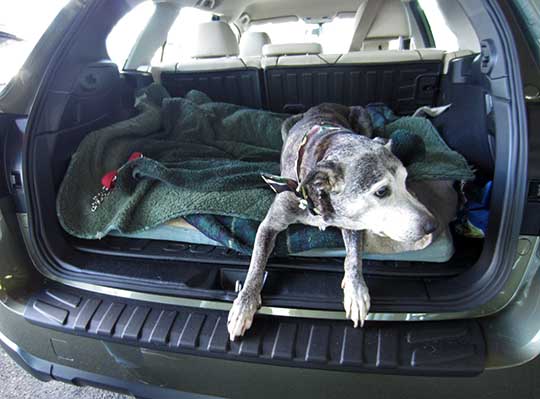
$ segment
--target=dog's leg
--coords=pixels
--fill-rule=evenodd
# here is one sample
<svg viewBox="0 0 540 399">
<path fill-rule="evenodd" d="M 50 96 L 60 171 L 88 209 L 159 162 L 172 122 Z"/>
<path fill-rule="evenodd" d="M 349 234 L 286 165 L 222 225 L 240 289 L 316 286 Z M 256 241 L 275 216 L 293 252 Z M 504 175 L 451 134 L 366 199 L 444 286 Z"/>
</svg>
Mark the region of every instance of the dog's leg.
<svg viewBox="0 0 540 399">
<path fill-rule="evenodd" d="M 342 285 L 344 296 L 344 306 L 347 317 L 353 321 L 355 327 L 357 327 L 359 322 L 362 327 L 370 307 L 370 298 L 369 291 L 362 274 L 362 259 L 364 232 L 342 229 L 342 234 L 346 250 L 346 256 L 344 264 L 344 277 L 342 281 Z"/>
<path fill-rule="evenodd" d="M 234 341 L 236 337 L 242 336 L 246 330 L 250 328 L 255 314 L 258 309 L 261 305 L 261 293 L 265 268 L 268 258 L 274 247 L 276 238 L 279 232 L 285 230 L 292 221 L 288 221 L 292 215 L 287 211 L 289 208 L 286 202 L 291 199 L 287 197 L 287 193 L 277 195 L 265 218 L 261 223 L 257 231 L 252 255 L 247 275 L 243 286 L 237 297 L 234 301 L 228 317 L 228 330 L 231 340 Z"/>
</svg>

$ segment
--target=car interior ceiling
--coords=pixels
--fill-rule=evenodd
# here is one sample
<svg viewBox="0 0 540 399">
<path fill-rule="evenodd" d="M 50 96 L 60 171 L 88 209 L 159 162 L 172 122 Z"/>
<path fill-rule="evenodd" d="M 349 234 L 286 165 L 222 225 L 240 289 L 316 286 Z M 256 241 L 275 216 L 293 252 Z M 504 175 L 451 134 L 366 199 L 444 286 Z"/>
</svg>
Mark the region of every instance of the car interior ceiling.
<svg viewBox="0 0 540 399">
<path fill-rule="evenodd" d="M 80 82 L 65 99 L 50 97 L 51 103 L 61 104 L 49 123 L 50 128 L 35 136 L 32 149 L 35 175 L 32 185 L 37 201 L 38 226 L 42 248 L 46 248 L 52 260 L 71 276 L 82 275 L 89 281 L 107 281 L 119 287 L 193 297 L 226 300 L 234 298 L 235 282 L 243 279 L 250 257 L 217 245 L 109 235 L 97 241 L 73 237 L 62 229 L 56 215 L 56 196 L 72 156 L 88 133 L 138 114 L 134 107 L 136 91 L 157 81 L 174 97 L 184 97 L 191 90 L 198 90 L 208 95 L 212 100 L 276 112 L 299 113 L 322 102 L 331 102 L 347 105 L 387 104 L 398 116 L 410 115 L 420 107 L 451 104 L 450 108 L 431 121 L 449 147 L 463 155 L 476 172 L 475 182 L 464 184 L 455 181 L 454 187 L 460 196 L 479 197 L 477 206 L 487 215 L 486 189 L 495 176 L 497 132 L 491 85 L 485 75 L 486 60 L 478 54 L 479 42 L 454 52 L 425 48 L 388 50 L 388 42 L 395 39 L 410 39 L 412 11 L 404 2 L 386 0 L 372 24 L 372 28 L 361 35 L 360 50 L 342 54 L 324 54 L 320 46 L 313 43 L 288 45 L 272 44 L 262 35 L 250 35 L 253 42 L 241 47 L 261 53 L 242 56 L 236 37 L 227 23 L 217 20 L 207 24 L 195 57 L 187 61 L 151 67 L 151 73 L 129 70 L 118 73 L 118 66 L 102 58 L 69 69 L 69 79 Z M 462 276 L 473 270 L 487 270 L 499 226 L 497 213 L 493 211 L 489 216 L 485 238 L 472 238 L 459 233 L 456 227 L 464 221 L 458 218 L 450 227 L 453 255 L 443 262 L 436 263 L 419 260 L 365 260 L 364 269 L 372 294 L 374 311 L 430 309 L 431 303 L 439 301 L 442 306 Z M 323 309 L 341 309 L 340 287 L 343 257 L 284 256 L 270 258 L 264 292 L 267 304 Z M 103 21 L 102 38 L 127 9 L 120 9 Z M 494 184 L 490 206 L 503 197 Z M 441 10 L 451 17 L 456 10 L 443 5 Z M 473 30 L 461 20 L 456 23 L 468 32 Z M 83 85 L 88 76 L 95 76 L 96 82 Z M 265 12 L 266 2 L 251 12 Z"/>
</svg>

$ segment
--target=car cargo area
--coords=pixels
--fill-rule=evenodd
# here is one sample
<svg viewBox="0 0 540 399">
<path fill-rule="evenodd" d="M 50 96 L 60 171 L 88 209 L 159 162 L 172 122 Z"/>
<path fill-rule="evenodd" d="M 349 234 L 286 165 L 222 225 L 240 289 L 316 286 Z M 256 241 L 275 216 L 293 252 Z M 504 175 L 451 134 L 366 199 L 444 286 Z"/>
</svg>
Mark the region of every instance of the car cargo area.
<svg viewBox="0 0 540 399">
<path fill-rule="evenodd" d="M 511 169 L 519 163 L 510 149 L 517 145 L 507 118 L 510 112 L 507 89 L 497 84 L 489 73 L 504 74 L 487 54 L 490 43 L 480 40 L 475 48 L 449 52 L 432 48 L 371 49 L 331 55 L 310 48 L 282 49 L 277 45 L 259 56 L 229 56 L 227 52 L 190 61 L 124 70 L 110 60 L 103 48 L 83 63 L 80 48 L 71 50 L 70 59 L 53 76 L 27 144 L 24 170 L 26 193 L 32 204 L 22 215 L 28 214 L 30 237 L 42 262 L 39 267 L 47 276 L 66 282 L 79 282 L 166 296 L 232 302 L 245 277 L 250 256 L 218 244 L 203 235 L 191 240 L 166 238 L 172 227 L 158 235 L 143 231 L 131 235 L 114 232 L 99 239 L 85 239 L 68 234 L 59 222 L 56 201 L 63 180 L 73 155 L 89 133 L 138 116 L 136 100 L 141 90 L 156 82 L 162 85 L 172 97 L 185 97 L 192 89 L 204 93 L 213 101 L 280 113 L 299 114 L 316 105 L 327 102 L 351 106 L 383 103 L 399 117 L 410 116 L 421 107 L 451 106 L 439 115 L 427 116 L 449 148 L 462 155 L 474 172 L 474 179 L 467 183 L 455 181 L 450 184 L 456 193 L 456 218 L 449 224 L 446 253 L 435 261 L 417 256 L 381 258 L 375 256 L 364 259 L 363 270 L 372 297 L 372 313 L 417 313 L 461 311 L 481 305 L 491 298 L 510 271 L 510 265 L 499 261 L 498 243 L 508 239 L 501 221 L 506 210 Z M 336 311 L 342 311 L 343 254 L 334 251 L 273 256 L 269 259 L 262 293 L 265 306 Z M 119 9 L 104 19 L 104 31 L 87 40 L 102 41 L 125 9 Z M 478 217 L 483 226 L 483 234 L 463 234 L 466 217 Z M 406 16 L 414 19 L 419 10 L 409 3 Z M 193 236 L 197 231 L 187 223 L 181 225 Z M 14 136 L 13 146 L 21 145 Z M 88 198 L 88 213 L 93 202 Z M 15 165 L 19 160 L 7 160 Z"/>
</svg>

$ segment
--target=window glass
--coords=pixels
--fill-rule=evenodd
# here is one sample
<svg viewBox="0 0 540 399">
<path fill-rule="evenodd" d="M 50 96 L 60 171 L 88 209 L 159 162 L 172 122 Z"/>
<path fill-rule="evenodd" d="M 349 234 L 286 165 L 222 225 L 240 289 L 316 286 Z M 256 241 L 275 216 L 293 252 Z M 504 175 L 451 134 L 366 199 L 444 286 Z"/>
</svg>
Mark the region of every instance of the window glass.
<svg viewBox="0 0 540 399">
<path fill-rule="evenodd" d="M 210 21 L 214 13 L 191 7 L 183 7 L 180 11 L 178 16 L 170 28 L 166 41 L 163 46 L 158 49 L 152 59 L 151 64 L 156 65 L 162 63 L 171 63 L 180 61 L 191 57 L 193 49 L 193 32 L 197 24 Z M 155 9 L 154 1 L 145 1 L 137 6 L 123 17 L 112 30 L 107 39 L 107 49 L 110 57 L 119 67 L 124 65 L 144 26 L 147 24 Z M 238 31 L 234 32 L 238 35 Z"/>
<path fill-rule="evenodd" d="M 328 54 L 337 53 L 347 53 L 349 49 L 354 32 L 354 25 L 355 19 L 351 17 L 349 18 L 335 18 L 330 22 L 323 24 L 320 36 L 320 42 L 323 48 L 323 52 Z"/>
<path fill-rule="evenodd" d="M 0 94 L 11 79 L 17 74 L 31 52 L 45 31 L 60 11 L 66 4 L 68 0 L 27 0 L 7 1 L 3 0 L 0 5 Z"/>
<path fill-rule="evenodd" d="M 282 22 L 259 24 L 253 24 L 248 31 L 257 32 L 265 32 L 270 36 L 272 43 L 276 44 L 291 43 L 299 43 L 316 42 L 321 44 L 324 53 L 340 53 L 347 52 L 350 45 L 350 41 L 353 35 L 354 21 L 354 17 L 336 17 L 332 21 L 320 24 L 308 23 L 302 20 L 286 22 Z"/>
<path fill-rule="evenodd" d="M 116 63 L 119 68 L 123 68 L 124 65 L 143 28 L 147 24 L 155 9 L 154 3 L 150 1 L 145 1 L 135 7 L 120 19 L 108 36 L 106 42 L 107 51 L 111 60 Z"/>
<path fill-rule="evenodd" d="M 455 51 L 459 49 L 458 41 L 456 36 L 448 26 L 446 21 L 438 5 L 438 2 L 433 0 L 419 0 L 419 4 L 423 11 L 427 19 L 435 41 L 436 48 L 448 51 Z"/>
<path fill-rule="evenodd" d="M 248 32 L 266 32 L 269 36 L 273 44 L 296 43 L 301 43 L 317 41 L 318 36 L 312 32 L 320 27 L 316 24 L 308 24 L 301 20 L 296 21 L 280 22 L 275 23 L 271 22 L 262 24 L 254 24 L 249 27 Z"/>
<path fill-rule="evenodd" d="M 193 53 L 193 33 L 197 25 L 204 22 L 208 22 L 212 20 L 212 12 L 206 11 L 191 7 L 183 7 L 168 33 L 167 40 L 163 48 L 158 50 L 152 61 L 153 66 L 161 62 L 170 63 L 181 61 L 190 58 Z"/>
</svg>

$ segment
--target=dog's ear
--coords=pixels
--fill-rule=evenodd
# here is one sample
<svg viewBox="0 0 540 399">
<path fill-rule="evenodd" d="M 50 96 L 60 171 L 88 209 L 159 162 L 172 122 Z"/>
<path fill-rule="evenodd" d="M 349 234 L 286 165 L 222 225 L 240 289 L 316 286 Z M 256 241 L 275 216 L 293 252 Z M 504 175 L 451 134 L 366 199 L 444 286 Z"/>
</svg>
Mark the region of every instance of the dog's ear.
<svg viewBox="0 0 540 399">
<path fill-rule="evenodd" d="M 351 126 L 354 131 L 363 135 L 370 138 L 373 136 L 373 128 L 371 118 L 368 112 L 364 107 L 360 106 L 350 106 L 349 111 L 348 119 Z"/>
<path fill-rule="evenodd" d="M 301 184 L 314 192 L 319 192 L 323 191 L 329 193 L 335 193 L 341 191 L 343 184 L 343 171 L 341 166 L 336 161 L 320 161 L 315 167 L 306 177 Z"/>
<path fill-rule="evenodd" d="M 323 161 L 318 163 L 314 169 L 309 173 L 302 182 L 302 186 L 307 190 L 308 195 L 322 217 L 326 220 L 333 214 L 334 210 L 329 195 L 342 191 L 344 183 L 342 167 L 337 163 L 333 161 Z"/>
</svg>

